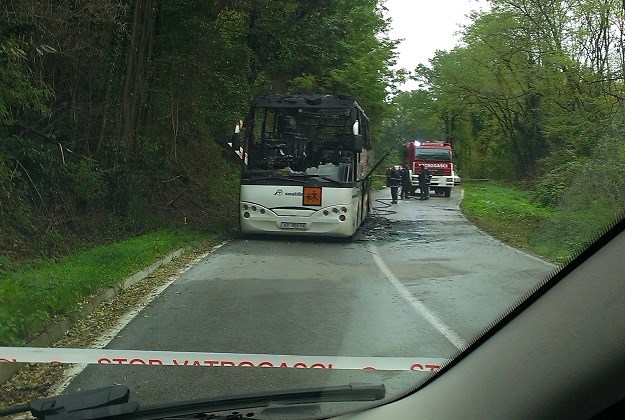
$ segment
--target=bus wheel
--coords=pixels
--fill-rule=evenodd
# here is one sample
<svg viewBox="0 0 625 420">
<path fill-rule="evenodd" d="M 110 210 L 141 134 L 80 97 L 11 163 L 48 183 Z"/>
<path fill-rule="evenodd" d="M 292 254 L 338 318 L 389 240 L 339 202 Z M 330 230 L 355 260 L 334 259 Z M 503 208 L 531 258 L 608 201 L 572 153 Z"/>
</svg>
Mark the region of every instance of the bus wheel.
<svg viewBox="0 0 625 420">
<path fill-rule="evenodd" d="M 445 197 L 450 197 L 451 193 L 451 188 L 445 188 L 444 193 Z"/>
</svg>

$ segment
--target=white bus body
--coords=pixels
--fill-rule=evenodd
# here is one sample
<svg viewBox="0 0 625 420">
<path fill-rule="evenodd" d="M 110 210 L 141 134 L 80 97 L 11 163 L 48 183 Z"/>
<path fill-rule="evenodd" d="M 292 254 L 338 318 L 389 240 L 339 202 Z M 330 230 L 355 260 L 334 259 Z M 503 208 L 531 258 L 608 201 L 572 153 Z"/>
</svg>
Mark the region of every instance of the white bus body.
<svg viewBox="0 0 625 420">
<path fill-rule="evenodd" d="M 363 188 L 360 183 L 351 187 L 321 186 L 321 205 L 315 206 L 303 205 L 305 187 L 290 185 L 241 185 L 240 210 L 240 225 L 242 233 L 269 233 L 287 235 L 300 235 L 346 237 L 351 237 L 367 215 L 369 208 L 369 196 L 366 190 L 363 198 Z"/>
<path fill-rule="evenodd" d="M 240 227 L 243 234 L 264 233 L 268 234 L 351 237 L 369 213 L 370 173 L 368 151 L 371 145 L 371 136 L 368 117 L 352 97 L 339 95 L 307 94 L 303 95 L 267 95 L 253 99 L 247 119 L 237 126 L 231 146 L 242 160 L 242 173 L 240 195 Z"/>
</svg>

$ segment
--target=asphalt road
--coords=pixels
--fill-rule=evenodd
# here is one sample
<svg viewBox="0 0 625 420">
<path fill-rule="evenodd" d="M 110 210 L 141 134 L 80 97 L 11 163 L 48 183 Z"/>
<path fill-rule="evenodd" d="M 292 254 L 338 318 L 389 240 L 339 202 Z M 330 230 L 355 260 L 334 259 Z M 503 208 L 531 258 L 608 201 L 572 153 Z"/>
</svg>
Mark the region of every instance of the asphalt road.
<svg viewBox="0 0 625 420">
<path fill-rule="evenodd" d="M 107 348 L 130 349 L 292 355 L 450 358 L 555 270 L 554 266 L 504 245 L 481 232 L 464 218 L 459 209 L 461 190 L 455 189 L 450 198 L 434 196 L 427 202 L 412 198 L 389 207 L 385 201 L 376 201 L 376 212 L 350 241 L 279 238 L 253 238 L 229 242 L 179 277 L 116 335 Z M 120 383 L 130 386 L 134 398 L 146 403 L 270 390 L 347 384 L 353 382 L 385 383 L 389 399 L 401 395 L 427 377 L 425 373 L 415 372 L 314 369 L 291 369 L 176 366 L 113 366 L 90 365 L 71 381 L 65 392 Z M 381 190 L 374 197 L 386 199 L 389 190 Z"/>
</svg>

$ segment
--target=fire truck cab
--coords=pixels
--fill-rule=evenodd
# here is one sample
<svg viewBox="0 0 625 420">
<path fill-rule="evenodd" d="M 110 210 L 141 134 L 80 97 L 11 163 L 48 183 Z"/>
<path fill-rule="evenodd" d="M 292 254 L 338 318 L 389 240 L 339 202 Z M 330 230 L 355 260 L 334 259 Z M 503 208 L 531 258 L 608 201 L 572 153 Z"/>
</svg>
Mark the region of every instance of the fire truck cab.
<svg viewBox="0 0 625 420">
<path fill-rule="evenodd" d="M 419 187 L 418 174 L 422 164 L 429 170 L 432 175 L 430 182 L 430 190 L 437 194 L 444 194 L 446 198 L 451 195 L 451 190 L 454 186 L 456 177 L 453 166 L 451 144 L 443 141 L 430 141 L 422 142 L 415 141 L 406 143 L 406 148 L 405 163 L 408 164 L 411 171 L 411 194 L 414 195 Z"/>
</svg>

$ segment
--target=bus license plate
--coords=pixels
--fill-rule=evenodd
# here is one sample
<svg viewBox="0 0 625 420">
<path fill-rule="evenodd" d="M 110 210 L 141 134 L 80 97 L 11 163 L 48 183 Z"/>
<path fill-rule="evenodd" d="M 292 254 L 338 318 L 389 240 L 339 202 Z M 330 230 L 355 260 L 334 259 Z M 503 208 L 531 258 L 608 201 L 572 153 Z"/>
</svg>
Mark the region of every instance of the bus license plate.
<svg viewBox="0 0 625 420">
<path fill-rule="evenodd" d="M 287 229 L 296 229 L 303 230 L 307 229 L 306 224 L 306 223 L 286 222 L 281 222 L 280 224 L 280 228 Z"/>
</svg>

